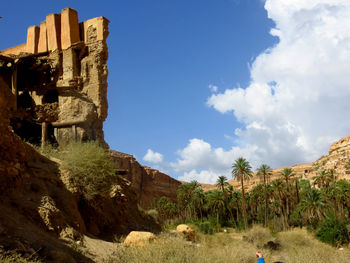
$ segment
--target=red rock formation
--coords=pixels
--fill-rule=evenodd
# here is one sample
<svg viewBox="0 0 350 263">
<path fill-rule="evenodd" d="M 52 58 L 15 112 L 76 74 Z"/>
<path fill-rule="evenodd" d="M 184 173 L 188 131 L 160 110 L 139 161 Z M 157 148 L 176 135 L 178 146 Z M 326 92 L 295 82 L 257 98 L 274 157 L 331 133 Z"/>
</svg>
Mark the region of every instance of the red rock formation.
<svg viewBox="0 0 350 263">
<path fill-rule="evenodd" d="M 127 154 L 114 151 L 110 151 L 112 158 L 113 158 L 119 173 L 121 175 L 125 178 L 131 182 L 132 188 L 136 191 L 138 200 L 140 205 L 145 208 L 149 207 L 151 205 L 154 198 L 159 198 L 165 196 L 169 198 L 174 201 L 176 200 L 178 187 L 182 183 L 167 175 L 149 167 L 141 166 L 132 155 Z"/>
</svg>

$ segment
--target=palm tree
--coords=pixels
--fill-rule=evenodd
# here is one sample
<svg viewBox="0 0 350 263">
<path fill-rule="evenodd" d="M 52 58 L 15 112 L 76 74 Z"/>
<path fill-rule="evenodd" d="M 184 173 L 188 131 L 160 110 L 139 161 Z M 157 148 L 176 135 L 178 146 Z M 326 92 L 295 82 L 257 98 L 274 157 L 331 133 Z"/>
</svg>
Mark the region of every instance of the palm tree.
<svg viewBox="0 0 350 263">
<path fill-rule="evenodd" d="M 245 159 L 241 157 L 240 157 L 233 163 L 232 168 L 232 175 L 235 179 L 240 181 L 241 182 L 242 194 L 242 209 L 244 222 L 245 228 L 246 229 L 248 228 L 248 224 L 246 207 L 246 203 L 244 187 L 244 181 L 249 179 L 252 175 L 252 171 L 249 162 Z"/>
<path fill-rule="evenodd" d="M 258 168 L 257 173 L 257 175 L 263 177 L 264 186 L 265 198 L 265 219 L 264 224 L 265 222 L 265 228 L 268 224 L 268 199 L 266 186 L 267 184 L 267 180 L 268 182 L 271 175 L 272 175 L 270 166 L 266 165 L 267 164 L 263 164 Z"/>
<path fill-rule="evenodd" d="M 313 181 L 314 186 L 317 185 L 321 190 L 324 187 L 326 179 L 327 174 L 325 170 L 321 170 L 318 174 L 318 175 L 315 176 L 311 179 L 314 179 L 314 183 Z"/>
<path fill-rule="evenodd" d="M 325 207 L 325 203 L 321 192 L 314 188 L 312 188 L 306 193 L 305 197 L 301 202 L 299 207 L 302 212 L 304 212 L 309 223 L 311 223 L 313 219 L 319 220 L 320 219 L 324 217 L 323 210 Z"/>
<path fill-rule="evenodd" d="M 219 224 L 219 215 L 225 207 L 225 204 L 222 192 L 221 192 L 217 190 L 213 190 L 209 192 L 208 191 L 207 196 L 208 206 L 211 211 L 216 212 L 217 216 L 217 224 Z"/>
<path fill-rule="evenodd" d="M 327 188 L 328 188 L 330 184 L 335 182 L 337 178 L 336 171 L 333 169 L 329 169 L 327 172 L 327 176 L 325 181 Z"/>
<path fill-rule="evenodd" d="M 204 205 L 205 201 L 205 195 L 203 189 L 200 187 L 198 187 L 194 189 L 193 194 L 191 200 L 191 202 L 193 206 L 195 211 L 199 210 L 200 214 L 201 222 L 203 218 L 203 214 L 202 209 Z"/>
<path fill-rule="evenodd" d="M 191 181 L 193 182 L 181 184 L 178 189 L 178 193 L 177 197 L 178 201 L 184 212 L 184 216 L 188 219 L 188 218 L 192 218 L 193 207 L 192 200 L 193 193 L 200 185 L 195 181 Z"/>
<path fill-rule="evenodd" d="M 233 215 L 231 209 L 229 209 L 228 203 L 228 199 L 227 194 L 225 188 L 225 186 L 229 186 L 228 181 L 227 183 L 227 178 L 224 176 L 219 176 L 218 180 L 217 178 L 217 183 L 216 185 L 218 189 L 220 189 L 223 194 L 225 203 L 225 207 L 227 211 L 228 210 L 235 226 L 236 226 L 236 223 Z"/>
<path fill-rule="evenodd" d="M 289 220 L 290 212 L 290 205 L 289 198 L 290 194 L 289 183 L 290 179 L 296 174 L 294 174 L 292 169 L 290 168 L 286 168 L 281 172 L 281 176 L 283 176 L 286 182 L 286 188 L 287 192 L 286 199 L 286 213 Z"/>
<path fill-rule="evenodd" d="M 286 213 L 285 197 L 284 193 L 285 191 L 285 186 L 282 180 L 281 179 L 277 179 L 272 182 L 272 187 L 274 194 L 275 200 L 277 199 L 279 206 L 280 212 L 281 210 L 283 228 L 286 230 L 289 227 L 287 218 Z"/>
<path fill-rule="evenodd" d="M 225 190 L 225 186 L 227 186 L 228 185 L 227 180 L 228 179 L 224 176 L 219 176 L 217 180 L 217 185 L 216 183 L 217 188 L 221 190 L 224 194 Z"/>
<path fill-rule="evenodd" d="M 241 199 L 241 193 L 237 190 L 235 191 L 233 190 L 230 196 L 230 203 L 231 203 L 230 207 L 236 206 L 236 220 L 239 225 L 240 218 L 239 217 L 240 205 L 239 206 Z"/>
</svg>

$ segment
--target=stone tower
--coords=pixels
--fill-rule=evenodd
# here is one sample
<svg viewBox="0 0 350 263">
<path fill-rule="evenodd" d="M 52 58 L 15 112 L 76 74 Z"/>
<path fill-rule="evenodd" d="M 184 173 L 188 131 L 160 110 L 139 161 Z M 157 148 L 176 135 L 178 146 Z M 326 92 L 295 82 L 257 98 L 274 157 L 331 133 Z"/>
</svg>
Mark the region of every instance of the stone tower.
<svg viewBox="0 0 350 263">
<path fill-rule="evenodd" d="M 108 20 L 103 17 L 98 17 L 79 23 L 77 12 L 71 8 L 65 8 L 58 14 L 49 14 L 39 26 L 30 26 L 27 31 L 27 39 L 26 43 L 0 51 L 0 89 L 7 94 L 7 106 L 10 113 L 11 124 L 15 132 L 24 139 L 35 144 L 51 143 L 61 145 L 73 140 L 80 141 L 97 140 L 104 144 L 103 123 L 107 116 L 107 65 L 108 51 L 106 41 L 108 34 Z"/>
</svg>

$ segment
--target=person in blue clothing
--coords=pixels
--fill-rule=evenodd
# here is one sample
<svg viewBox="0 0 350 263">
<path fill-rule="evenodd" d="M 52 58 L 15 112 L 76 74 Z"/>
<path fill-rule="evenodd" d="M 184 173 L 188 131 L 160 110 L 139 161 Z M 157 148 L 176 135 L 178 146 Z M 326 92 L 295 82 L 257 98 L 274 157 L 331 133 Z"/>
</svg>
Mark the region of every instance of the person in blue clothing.
<svg viewBox="0 0 350 263">
<path fill-rule="evenodd" d="M 256 253 L 256 256 L 258 259 L 257 263 L 265 263 L 265 261 L 262 254 L 260 250 L 259 249 Z"/>
</svg>

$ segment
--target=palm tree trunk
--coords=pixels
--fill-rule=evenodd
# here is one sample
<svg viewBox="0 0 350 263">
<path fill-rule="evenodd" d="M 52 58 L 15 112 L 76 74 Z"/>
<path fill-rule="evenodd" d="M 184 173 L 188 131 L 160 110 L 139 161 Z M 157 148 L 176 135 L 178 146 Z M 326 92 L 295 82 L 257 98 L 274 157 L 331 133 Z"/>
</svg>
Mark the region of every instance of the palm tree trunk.
<svg viewBox="0 0 350 263">
<path fill-rule="evenodd" d="M 299 192 L 298 179 L 296 179 L 296 190 L 297 204 L 300 202 Z"/>
<path fill-rule="evenodd" d="M 286 203 L 286 213 L 288 220 L 290 216 L 289 200 L 289 193 L 290 195 L 289 187 L 289 183 L 287 178 L 286 182 L 287 188 Z"/>
<path fill-rule="evenodd" d="M 233 221 L 235 228 L 237 228 L 237 226 L 233 215 L 231 210 L 228 205 L 227 195 L 225 190 L 224 189 L 223 187 L 222 189 L 224 196 L 225 205 L 225 209 L 228 210 Z"/>
<path fill-rule="evenodd" d="M 242 209 L 245 228 L 246 229 L 248 229 L 248 224 L 246 210 L 246 206 L 245 193 L 244 188 L 243 175 L 241 178 L 242 195 Z"/>
<path fill-rule="evenodd" d="M 267 196 L 266 181 L 266 176 L 264 172 L 264 178 L 265 194 L 265 227 L 267 227 L 268 223 L 268 201 Z"/>
<path fill-rule="evenodd" d="M 236 219 L 238 226 L 240 221 L 239 218 L 239 212 L 240 208 L 238 200 L 236 200 L 236 207 L 237 205 L 236 212 Z"/>
</svg>

